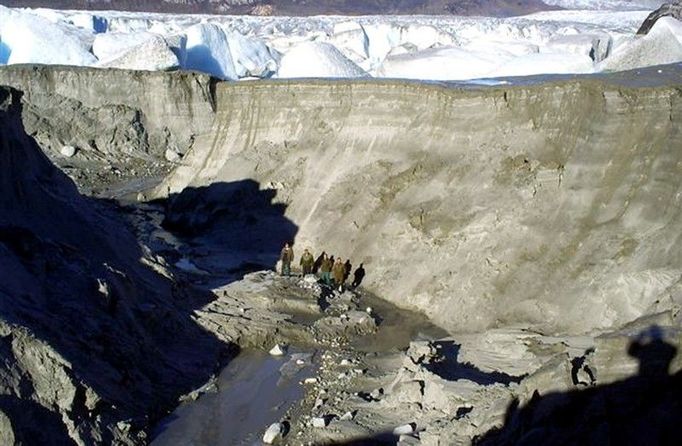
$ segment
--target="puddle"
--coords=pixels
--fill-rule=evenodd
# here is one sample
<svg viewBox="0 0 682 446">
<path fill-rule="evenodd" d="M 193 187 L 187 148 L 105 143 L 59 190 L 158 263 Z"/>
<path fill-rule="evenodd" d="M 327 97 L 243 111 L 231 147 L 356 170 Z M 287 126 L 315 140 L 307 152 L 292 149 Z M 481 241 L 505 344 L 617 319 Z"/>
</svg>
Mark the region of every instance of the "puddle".
<svg viewBox="0 0 682 446">
<path fill-rule="evenodd" d="M 440 339 L 448 336 L 447 332 L 429 321 L 427 317 L 417 312 L 401 309 L 389 302 L 367 293 L 363 293 L 360 302 L 362 308 L 371 307 L 373 316 L 378 317 L 379 327 L 377 333 L 364 336 L 351 344 L 356 350 L 368 353 L 379 352 L 386 352 L 392 350 L 403 350 L 409 347 L 410 341 Z"/>
<path fill-rule="evenodd" d="M 155 446 L 187 445 L 200 446 L 232 445 L 239 446 L 262 445 L 261 441 L 264 430 L 273 422 L 280 421 L 290 406 L 304 397 L 304 388 L 299 382 L 315 373 L 315 367 L 312 354 L 295 353 L 280 357 L 274 357 L 264 352 L 245 350 L 238 355 L 221 373 L 217 381 L 218 392 L 204 394 L 195 401 L 184 403 L 159 424 L 154 433 L 154 439 L 151 444 Z"/>
</svg>

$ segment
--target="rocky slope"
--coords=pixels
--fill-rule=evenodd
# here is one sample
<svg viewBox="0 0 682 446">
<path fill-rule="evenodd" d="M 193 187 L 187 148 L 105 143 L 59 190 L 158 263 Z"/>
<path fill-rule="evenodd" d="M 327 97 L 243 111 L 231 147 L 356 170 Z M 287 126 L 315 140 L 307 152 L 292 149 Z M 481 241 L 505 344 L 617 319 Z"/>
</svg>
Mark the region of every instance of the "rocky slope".
<svg viewBox="0 0 682 446">
<path fill-rule="evenodd" d="M 0 83 L 13 86 L 24 92 L 22 118 L 26 130 L 56 164 L 76 179 L 84 190 L 101 190 L 107 183 L 167 172 L 172 165 L 168 160 L 175 162 L 192 147 L 196 135 L 209 130 L 213 115 L 212 82 L 208 76 L 192 73 L 169 76 L 161 73 L 80 69 L 76 68 L 13 66 L 0 69 Z"/>
<path fill-rule="evenodd" d="M 275 200 L 286 205 L 286 216 L 299 227 L 295 243 L 365 263 L 367 288 L 399 305 L 421 311 L 450 331 L 477 330 L 523 322 L 544 331 L 579 332 L 619 325 L 644 315 L 678 308 L 680 296 L 680 198 L 681 137 L 677 123 L 681 111 L 679 67 L 668 67 L 648 78 L 659 86 L 636 85 L 640 77 L 589 78 L 512 87 L 472 89 L 380 81 L 362 82 L 301 82 L 218 83 L 216 90 L 217 115 L 212 131 L 197 139 L 192 151 L 157 191 L 163 194 L 220 181 L 254 180 L 277 193 Z M 205 215 L 221 207 L 215 200 L 183 211 Z"/>
<path fill-rule="evenodd" d="M 209 297 L 191 294 L 180 289 L 162 260 L 140 245 L 110 205 L 80 196 L 73 183 L 46 158 L 33 140 L 25 134 L 21 121 L 20 92 L 3 87 L 0 92 L 0 349 L 2 360 L 0 367 L 0 431 L 3 444 L 142 444 L 146 442 L 146 429 L 151 420 L 175 404 L 177 397 L 204 382 L 216 368 L 229 345 L 202 330 L 190 317 L 193 308 L 203 305 Z"/>
<path fill-rule="evenodd" d="M 295 235 L 299 249 L 306 245 L 352 259 L 353 263 L 366 262 L 368 289 L 404 307 L 420 310 L 451 331 L 472 330 L 523 322 L 544 330 L 577 332 L 621 324 L 649 313 L 676 309 L 680 298 L 680 214 L 679 155 L 680 68 L 673 66 L 619 74 L 487 88 L 467 88 L 386 81 L 218 83 L 194 75 L 56 68 L 7 67 L 0 70 L 0 81 L 27 89 L 28 130 L 37 136 L 54 135 L 63 124 L 56 113 L 41 112 L 41 104 L 67 99 L 85 104 L 96 117 L 111 105 L 138 110 L 145 129 L 158 137 L 148 138 L 149 152 L 161 156 L 168 141 L 184 142 L 185 159 L 157 191 L 161 197 L 194 186 L 176 199 L 171 219 L 189 215 L 205 224 L 231 207 L 219 194 L 202 194 L 199 186 L 252 180 L 279 204 L 295 228 L 272 232 L 263 225 L 242 224 L 262 232 Z M 72 139 L 91 132 L 89 125 L 75 124 L 66 130 Z M 124 171 L 126 163 L 114 143 L 109 151 Z"/>
</svg>

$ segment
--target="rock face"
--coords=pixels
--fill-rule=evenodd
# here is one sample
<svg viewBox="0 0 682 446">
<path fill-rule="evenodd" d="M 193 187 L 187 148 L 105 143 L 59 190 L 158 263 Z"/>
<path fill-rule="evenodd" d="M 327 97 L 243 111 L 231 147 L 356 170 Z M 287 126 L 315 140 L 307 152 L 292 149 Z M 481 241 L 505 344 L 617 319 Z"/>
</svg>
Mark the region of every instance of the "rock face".
<svg viewBox="0 0 682 446">
<path fill-rule="evenodd" d="M 682 4 L 679 0 L 674 2 L 664 3 L 656 10 L 649 14 L 636 33 L 639 35 L 645 35 L 651 30 L 658 19 L 668 16 L 672 17 L 678 20 L 682 20 Z"/>
<path fill-rule="evenodd" d="M 145 432 L 150 420 L 172 406 L 180 395 L 199 385 L 214 370 L 221 352 L 227 345 L 200 329 L 190 318 L 191 307 L 203 303 L 198 299 L 177 291 L 160 261 L 139 245 L 120 217 L 106 205 L 79 195 L 74 184 L 47 159 L 33 140 L 25 134 L 22 124 L 20 92 L 4 87 L 0 91 L 0 280 L 0 434 L 3 444 L 141 444 L 147 443 Z"/>
<path fill-rule="evenodd" d="M 439 85 L 404 84 L 392 81 L 219 83 L 216 88 L 216 117 L 211 132 L 198 138 L 180 165 L 157 191 L 161 195 L 218 181 L 233 182 L 251 178 L 276 193 L 275 201 L 286 204 L 286 217 L 298 225 L 297 245 L 314 247 L 366 265 L 365 287 L 399 305 L 422 311 L 449 330 L 474 330 L 520 322 L 548 331 L 578 332 L 623 324 L 640 316 L 680 305 L 680 172 L 682 136 L 677 130 L 682 108 L 679 68 L 670 68 L 658 74 L 653 69 L 645 73 L 649 86 L 627 81 L 627 75 L 525 86 L 465 90 Z"/>
<path fill-rule="evenodd" d="M 93 177 L 118 171 L 119 176 L 139 177 L 155 163 L 165 163 L 164 153 L 168 150 L 183 154 L 191 148 L 197 135 L 209 129 L 213 118 L 212 81 L 208 76 L 190 73 L 168 76 L 163 73 L 143 73 L 120 70 L 99 70 L 18 66 L 0 68 L 0 84 L 12 86 L 26 92 L 23 98 L 24 106 L 23 119 L 26 130 L 61 168 L 67 165 L 79 167 L 82 175 L 89 175 L 79 185 L 94 181 Z M 58 155 L 63 146 L 72 146 L 78 149 L 78 155 L 64 164 Z"/>
</svg>

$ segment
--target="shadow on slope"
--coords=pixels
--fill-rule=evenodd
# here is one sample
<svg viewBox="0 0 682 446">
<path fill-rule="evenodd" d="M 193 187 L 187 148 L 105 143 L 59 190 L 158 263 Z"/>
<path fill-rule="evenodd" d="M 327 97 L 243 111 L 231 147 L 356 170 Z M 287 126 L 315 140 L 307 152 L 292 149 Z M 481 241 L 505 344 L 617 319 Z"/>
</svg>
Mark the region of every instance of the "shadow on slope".
<svg viewBox="0 0 682 446">
<path fill-rule="evenodd" d="M 668 445 L 679 444 L 679 423 L 682 418 L 682 371 L 670 376 L 669 367 L 678 349 L 659 338 L 657 327 L 653 328 L 629 346 L 628 353 L 640 361 L 638 375 L 610 384 L 562 393 L 552 393 L 541 396 L 536 392 L 524 407 L 519 407 L 518 401 L 513 402 L 508 409 L 504 426 L 500 429 L 491 431 L 474 443 L 480 445 L 598 445 L 641 445 L 645 444 Z"/>
<path fill-rule="evenodd" d="M 425 365 L 428 370 L 445 379 L 452 381 L 462 379 L 467 379 L 481 385 L 488 385 L 498 383 L 507 385 L 514 382 L 518 383 L 522 380 L 524 376 L 514 376 L 499 372 L 486 372 L 481 370 L 470 364 L 457 362 L 457 358 L 459 354 L 460 346 L 452 341 L 440 341 L 433 343 L 435 344 L 443 360 Z"/>
<path fill-rule="evenodd" d="M 163 226 L 193 244 L 210 250 L 214 259 L 223 260 L 221 266 L 230 271 L 242 274 L 258 270 L 275 268 L 281 250 L 285 242 L 293 243 L 298 227 L 284 216 L 286 205 L 272 202 L 276 195 L 276 191 L 271 189 L 260 190 L 258 182 L 248 179 L 228 183 L 220 182 L 197 188 L 189 187 L 163 201 L 166 210 Z"/>
<path fill-rule="evenodd" d="M 78 194 L 75 185 L 47 159 L 33 139 L 26 135 L 21 120 L 20 92 L 0 87 L 0 395 L 0 409 L 9 419 L 17 438 L 28 437 L 39 422 L 52 441 L 61 444 L 98 441 L 109 444 L 121 438 L 123 442 L 146 443 L 145 430 L 176 404 L 177 398 L 204 383 L 236 350 L 202 329 L 192 319 L 193 311 L 214 299 L 213 293 L 183 287 L 150 252 L 139 244 L 117 208 L 105 201 L 89 199 Z M 272 216 L 274 222 L 284 227 L 293 228 L 278 209 Z M 258 240 L 251 240 L 252 249 L 266 251 L 273 245 L 258 246 Z M 39 415 L 34 421 L 26 422 L 26 408 Z M 56 420 L 61 420 L 61 427 L 52 426 Z"/>
</svg>

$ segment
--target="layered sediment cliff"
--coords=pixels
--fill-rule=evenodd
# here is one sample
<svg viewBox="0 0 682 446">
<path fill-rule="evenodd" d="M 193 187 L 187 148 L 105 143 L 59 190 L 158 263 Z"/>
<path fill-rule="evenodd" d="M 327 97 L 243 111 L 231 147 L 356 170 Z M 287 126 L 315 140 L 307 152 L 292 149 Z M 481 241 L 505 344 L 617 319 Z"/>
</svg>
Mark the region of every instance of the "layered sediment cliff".
<svg viewBox="0 0 682 446">
<path fill-rule="evenodd" d="M 25 104 L 36 116 L 30 129 L 33 134 L 51 134 L 50 116 L 40 115 L 40 104 L 57 96 L 87 104 L 95 115 L 112 104 L 138 110 L 148 132 L 168 136 L 149 139 L 149 152 L 160 155 L 169 141 L 190 141 L 185 159 L 157 190 L 157 196 L 218 182 L 252 180 L 276 194 L 275 201 L 287 205 L 285 216 L 297 226 L 297 249 L 309 246 L 366 264 L 365 287 L 399 305 L 421 311 L 452 332 L 524 323 L 543 330 L 578 332 L 619 325 L 650 313 L 677 310 L 680 298 L 680 221 L 682 157 L 679 127 L 681 68 L 672 66 L 630 73 L 560 80 L 523 80 L 515 86 L 460 88 L 455 86 L 387 81 L 283 81 L 212 83 L 209 79 L 182 73 L 136 73 L 114 70 L 14 67 L 0 69 L 0 81 L 28 89 Z M 225 208 L 217 197 L 182 201 L 198 205 L 179 211 L 208 216 Z M 68 132 L 77 139 L 82 127 L 72 126 Z"/>
<path fill-rule="evenodd" d="M 24 92 L 22 118 L 27 133 L 35 139 L 51 160 L 77 180 L 84 189 L 100 188 L 102 183 L 161 173 L 171 166 L 167 160 L 176 161 L 192 147 L 196 134 L 210 130 L 214 106 L 211 77 L 195 73 L 176 73 L 170 76 L 164 73 L 85 69 L 72 67 L 10 66 L 0 69 L 0 83 L 14 87 Z M 78 156 L 72 156 L 65 147 L 72 149 Z"/>
<path fill-rule="evenodd" d="M 199 138 L 186 160 L 166 180 L 158 193 L 221 181 L 252 179 L 277 191 L 277 199 L 288 206 L 286 216 L 299 227 L 295 243 L 366 264 L 368 289 L 400 305 L 422 311 L 449 331 L 472 330 L 521 323 L 550 331 L 578 332 L 622 324 L 646 314 L 675 309 L 680 297 L 682 173 L 679 68 L 668 68 L 660 75 L 661 85 L 637 86 L 626 78 L 589 78 L 511 87 L 463 89 L 445 86 L 385 81 L 357 82 L 290 82 L 218 83 L 216 91 L 217 115 L 212 130 Z"/>
</svg>

